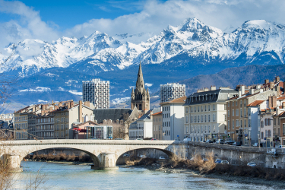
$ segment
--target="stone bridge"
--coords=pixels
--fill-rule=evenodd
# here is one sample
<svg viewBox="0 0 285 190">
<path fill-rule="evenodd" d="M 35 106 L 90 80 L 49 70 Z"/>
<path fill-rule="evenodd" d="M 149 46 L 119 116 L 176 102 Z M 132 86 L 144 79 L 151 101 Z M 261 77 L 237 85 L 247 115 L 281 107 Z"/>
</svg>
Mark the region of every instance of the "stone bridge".
<svg viewBox="0 0 285 190">
<path fill-rule="evenodd" d="M 160 150 L 167 154 L 170 158 L 177 157 L 188 159 L 198 154 L 205 155 L 210 152 L 213 156 L 228 160 L 232 164 L 239 164 L 246 163 L 250 161 L 254 161 L 261 166 L 268 167 L 285 168 L 285 149 L 275 149 L 272 152 L 272 148 L 243 147 L 239 147 L 228 145 L 212 144 L 197 142 L 187 142 L 185 143 L 177 141 L 163 141 L 159 140 L 155 141 L 147 140 L 139 141 L 141 140 L 102 140 L 60 139 L 55 140 L 34 140 L 0 141 L 1 144 L 0 149 L 0 155 L 2 159 L 8 157 L 12 167 L 15 170 L 20 170 L 20 164 L 24 157 L 29 154 L 36 151 L 48 149 L 64 148 L 68 148 L 82 151 L 88 154 L 92 158 L 94 165 L 91 169 L 102 169 L 115 167 L 117 161 L 120 156 L 129 151 L 143 149 L 153 149 Z"/>
<path fill-rule="evenodd" d="M 99 169 L 110 168 L 115 167 L 117 159 L 123 154 L 127 152 L 132 150 L 143 149 L 155 149 L 160 150 L 167 154 L 170 158 L 176 155 L 172 151 L 176 149 L 172 147 L 173 141 L 158 141 L 142 140 L 144 141 L 136 140 L 109 140 L 67 139 L 57 139 L 55 140 L 28 140 L 6 141 L 1 141 L 1 159 L 4 156 L 8 156 L 11 166 L 15 170 L 20 169 L 20 164 L 24 157 L 29 154 L 33 152 L 46 149 L 63 148 L 69 148 L 82 151 L 89 155 L 92 159 L 94 163 L 93 169 Z"/>
</svg>

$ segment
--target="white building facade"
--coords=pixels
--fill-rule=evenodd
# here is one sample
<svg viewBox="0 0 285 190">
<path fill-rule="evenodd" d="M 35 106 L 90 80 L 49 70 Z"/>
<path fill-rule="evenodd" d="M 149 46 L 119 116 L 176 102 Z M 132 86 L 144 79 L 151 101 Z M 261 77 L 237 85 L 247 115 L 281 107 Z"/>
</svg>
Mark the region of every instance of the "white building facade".
<svg viewBox="0 0 285 190">
<path fill-rule="evenodd" d="M 138 138 L 147 139 L 153 138 L 153 122 L 151 114 L 152 114 L 152 112 L 151 110 L 149 111 L 136 121 L 130 124 L 129 131 L 129 138 L 130 140 L 134 140 Z"/>
<path fill-rule="evenodd" d="M 223 138 L 224 135 L 225 137 L 227 132 L 226 129 L 227 124 L 226 117 L 226 100 L 231 97 L 238 92 L 234 90 L 227 88 L 221 88 L 217 90 L 216 87 L 211 87 L 211 89 L 200 90 L 196 93 L 191 94 L 193 95 L 188 96 L 186 102 L 184 106 L 185 107 L 184 126 L 184 134 L 192 140 L 190 141 L 205 141 L 208 139 L 216 139 Z"/>
<path fill-rule="evenodd" d="M 83 81 L 82 84 L 82 88 L 83 102 L 88 101 L 94 104 L 95 108 L 98 109 L 106 109 L 110 107 L 110 82 L 108 81 L 102 81 L 99 79 L 94 79 L 91 81 Z"/>
<path fill-rule="evenodd" d="M 160 95 L 161 103 L 169 101 L 182 97 L 186 96 L 186 90 L 185 92 L 186 87 L 185 84 L 173 83 L 166 83 L 168 84 L 164 84 L 160 85 Z"/>
<path fill-rule="evenodd" d="M 162 124 L 163 134 L 162 139 L 165 140 L 183 140 L 184 136 L 184 131 L 183 127 L 184 119 L 184 108 L 183 106 L 185 102 L 186 98 L 186 96 L 179 98 L 167 102 L 161 103 L 162 111 Z"/>
</svg>

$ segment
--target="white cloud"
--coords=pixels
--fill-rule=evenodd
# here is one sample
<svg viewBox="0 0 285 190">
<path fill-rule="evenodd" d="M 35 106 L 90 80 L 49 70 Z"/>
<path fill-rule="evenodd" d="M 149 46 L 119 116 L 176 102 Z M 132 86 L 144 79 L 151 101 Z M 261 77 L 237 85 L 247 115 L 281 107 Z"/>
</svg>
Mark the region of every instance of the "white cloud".
<svg viewBox="0 0 285 190">
<path fill-rule="evenodd" d="M 127 101 L 131 98 L 129 97 L 126 97 L 122 98 L 116 98 L 112 100 L 112 104 L 119 104 Z"/>
<path fill-rule="evenodd" d="M 132 1 L 128 1 L 123 6 L 115 1 L 109 1 L 111 6 L 124 10 L 129 7 L 134 7 L 137 13 L 123 15 L 113 19 L 92 19 L 84 23 L 75 26 L 63 32 L 65 36 L 74 36 L 78 37 L 87 36 L 97 30 L 111 35 L 128 33 L 131 34 L 137 34 L 146 33 L 139 37 L 133 37 L 127 39 L 131 41 L 137 43 L 150 37 L 154 34 L 158 34 L 169 25 L 177 26 L 183 22 L 186 18 L 193 17 L 197 18 L 206 24 L 222 29 L 231 30 L 238 27 L 246 20 L 263 19 L 269 21 L 274 21 L 278 23 L 284 23 L 285 12 L 282 10 L 285 5 L 285 0 L 249 0 L 245 1 L 235 0 L 169 0 L 167 2 L 152 0 L 142 1 L 135 5 L 126 6 Z M 29 38 L 38 39 L 49 41 L 58 39 L 60 33 L 56 24 L 56 20 L 46 23 L 41 20 L 40 13 L 18 1 L 8 1 L 0 0 L 0 12 L 5 13 L 12 14 L 20 16 L 20 18 L 11 20 L 0 24 L 0 38 L 1 46 L 5 46 L 10 43 Z M 105 7 L 107 12 L 109 7 Z"/>
<path fill-rule="evenodd" d="M 168 25 L 176 26 L 182 23 L 184 19 L 191 17 L 195 17 L 197 18 L 206 24 L 219 28 L 223 30 L 227 28 L 231 30 L 231 27 L 237 28 L 244 22 L 247 20 L 261 19 L 283 23 L 284 21 L 285 12 L 282 10 L 285 4 L 285 1 L 281 0 L 250 0 L 246 1 L 232 0 L 194 0 L 183 1 L 171 0 L 164 2 L 155 1 L 155 0 L 153 1 L 146 1 L 141 11 L 137 13 L 121 16 L 114 19 L 92 19 L 87 22 L 78 25 L 66 31 L 67 35 L 81 36 L 90 34 L 96 30 L 106 33 L 113 36 L 116 34 L 124 34 L 122 33 L 137 34 L 143 32 L 148 33 L 157 34 Z M 145 38 L 150 37 L 147 34 Z"/>
<path fill-rule="evenodd" d="M 78 92 L 75 90 L 69 90 L 68 92 L 72 94 L 82 96 L 82 92 Z"/>
<path fill-rule="evenodd" d="M 23 3 L 18 1 L 8 1 L 0 0 L 0 12 L 4 13 L 17 15 L 20 16 L 20 19 L 16 19 L 5 22 L 0 23 L 0 31 L 1 35 L 0 36 L 1 46 L 5 46 L 12 42 L 17 42 L 27 38 L 34 39 L 38 39 L 50 41 L 55 39 L 59 37 L 58 32 L 53 28 L 46 23 L 42 21 L 38 12 L 27 6 Z"/>
<path fill-rule="evenodd" d="M 154 84 L 149 83 L 145 83 L 145 86 L 150 87 Z"/>
<path fill-rule="evenodd" d="M 19 92 L 46 92 L 51 91 L 51 89 L 47 87 L 37 87 L 34 89 L 30 88 L 30 89 L 19 90 Z"/>
</svg>

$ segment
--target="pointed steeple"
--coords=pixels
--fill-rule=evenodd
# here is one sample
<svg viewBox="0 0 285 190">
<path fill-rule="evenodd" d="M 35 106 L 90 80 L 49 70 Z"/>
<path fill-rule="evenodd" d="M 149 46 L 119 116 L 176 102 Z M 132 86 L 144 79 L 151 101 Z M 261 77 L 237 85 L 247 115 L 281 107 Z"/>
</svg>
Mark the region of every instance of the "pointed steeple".
<svg viewBox="0 0 285 190">
<path fill-rule="evenodd" d="M 144 89 L 144 83 L 142 70 L 141 65 L 141 63 L 140 63 L 138 72 L 136 86 L 136 90 L 138 90 L 138 92 L 143 93 Z"/>
</svg>

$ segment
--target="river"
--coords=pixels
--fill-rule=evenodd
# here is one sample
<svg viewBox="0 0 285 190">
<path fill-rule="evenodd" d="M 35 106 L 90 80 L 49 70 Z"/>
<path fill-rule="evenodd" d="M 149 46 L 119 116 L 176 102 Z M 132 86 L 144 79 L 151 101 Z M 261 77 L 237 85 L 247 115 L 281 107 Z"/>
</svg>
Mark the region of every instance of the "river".
<svg viewBox="0 0 285 190">
<path fill-rule="evenodd" d="M 142 168 L 129 167 L 131 168 L 119 167 L 117 169 L 103 170 L 91 170 L 90 166 L 82 165 L 74 165 L 54 163 L 25 161 L 21 162 L 24 172 L 17 174 L 15 187 L 18 189 L 24 189 L 30 180 L 34 180 L 39 170 L 39 176 L 44 179 L 45 183 L 41 185 L 39 189 L 119 189 L 144 189 L 148 190 L 171 189 L 229 189 L 231 190 L 236 189 L 253 189 L 263 190 L 275 189 L 271 186 L 252 184 L 248 184 L 235 181 L 230 181 L 214 178 L 204 177 L 191 172 L 181 173 L 169 173 L 161 171 L 154 171 Z"/>
</svg>

